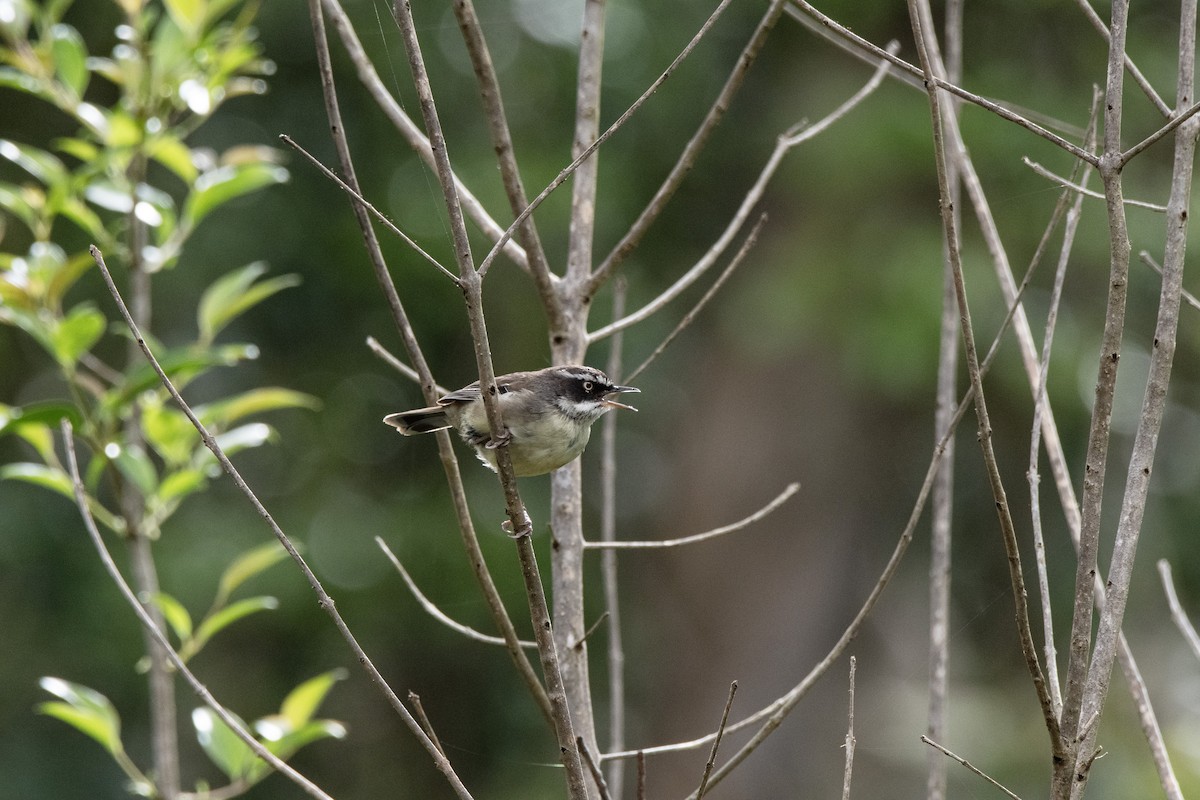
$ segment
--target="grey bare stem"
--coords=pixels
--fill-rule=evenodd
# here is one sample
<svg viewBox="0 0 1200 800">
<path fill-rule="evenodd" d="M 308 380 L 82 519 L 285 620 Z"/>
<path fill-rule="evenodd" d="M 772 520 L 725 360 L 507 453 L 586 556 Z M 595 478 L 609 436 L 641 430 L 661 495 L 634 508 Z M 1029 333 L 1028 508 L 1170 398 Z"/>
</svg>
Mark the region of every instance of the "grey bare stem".
<svg viewBox="0 0 1200 800">
<path fill-rule="evenodd" d="M 845 754 L 843 776 L 842 800 L 850 800 L 850 792 L 856 741 L 854 732 L 855 714 L 855 700 L 856 658 L 852 655 L 849 660 L 848 717 L 847 731 L 844 741 Z"/>
<path fill-rule="evenodd" d="M 482 302 L 482 275 L 474 266 L 464 218 L 459 203 L 449 156 L 408 1 L 397 0 L 393 6 L 393 14 L 400 29 L 434 157 L 449 219 L 455 255 L 472 337 L 483 400 L 493 438 L 502 441 L 507 433 L 495 397 L 496 380 Z M 565 769 L 568 792 L 572 800 L 586 800 L 589 796 L 587 778 L 576 746 L 572 718 L 548 609 L 531 537 L 532 525 L 519 493 L 508 447 L 501 445 L 496 450 L 497 468 L 525 585 L 531 619 L 534 629 L 561 760 Z"/>
<path fill-rule="evenodd" d="M 477 539 L 452 442 L 447 432 L 438 432 L 437 437 L 439 454 L 450 490 L 461 538 L 473 571 L 497 628 L 506 641 L 508 654 L 548 723 L 552 719 L 551 706 L 541 681 L 521 647 L 514 627 L 489 571 Z M 364 208 L 355 202 L 351 204 L 364 241 L 376 280 L 387 302 L 400 337 L 418 376 L 426 401 L 432 403 L 441 395 L 386 265 L 378 239 Z M 316 0 L 309 0 L 309 10 L 327 115 L 340 166 L 353 196 L 362 196 L 347 141 L 337 98 L 321 7 Z"/>
</svg>

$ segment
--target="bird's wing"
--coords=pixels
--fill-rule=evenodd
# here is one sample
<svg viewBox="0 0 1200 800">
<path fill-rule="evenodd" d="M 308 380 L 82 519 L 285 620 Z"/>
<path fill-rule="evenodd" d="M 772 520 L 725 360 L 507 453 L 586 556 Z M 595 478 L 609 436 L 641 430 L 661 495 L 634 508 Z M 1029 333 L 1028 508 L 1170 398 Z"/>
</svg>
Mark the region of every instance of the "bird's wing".
<svg viewBox="0 0 1200 800">
<path fill-rule="evenodd" d="M 481 398 L 482 394 L 477 381 L 469 385 L 444 396 L 437 401 L 439 406 L 447 406 L 459 403 L 468 403 Z"/>
</svg>

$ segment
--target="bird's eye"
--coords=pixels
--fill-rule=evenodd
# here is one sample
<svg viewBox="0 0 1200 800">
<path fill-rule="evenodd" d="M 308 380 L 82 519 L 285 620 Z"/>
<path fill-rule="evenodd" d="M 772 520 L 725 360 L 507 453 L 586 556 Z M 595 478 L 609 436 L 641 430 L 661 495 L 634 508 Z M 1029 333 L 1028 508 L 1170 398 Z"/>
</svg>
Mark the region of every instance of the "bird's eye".
<svg viewBox="0 0 1200 800">
<path fill-rule="evenodd" d="M 594 390 L 594 383 L 591 381 L 584 381 L 582 385 L 585 392 L 590 393 Z"/>
</svg>

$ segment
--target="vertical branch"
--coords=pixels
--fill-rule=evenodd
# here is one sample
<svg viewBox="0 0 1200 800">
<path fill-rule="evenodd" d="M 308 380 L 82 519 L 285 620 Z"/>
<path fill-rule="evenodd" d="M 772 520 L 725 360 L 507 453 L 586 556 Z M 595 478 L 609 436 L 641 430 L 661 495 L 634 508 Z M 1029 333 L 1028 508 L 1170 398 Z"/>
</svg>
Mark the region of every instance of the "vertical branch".
<svg viewBox="0 0 1200 800">
<path fill-rule="evenodd" d="M 980 365 L 966 292 L 958 241 L 958 232 L 947 180 L 948 155 L 944 131 L 946 120 L 935 78 L 944 74 L 932 32 L 932 15 L 927 1 L 909 0 L 908 6 L 918 52 L 926 80 L 932 122 L 934 151 L 940 194 L 940 207 L 947 251 L 952 268 L 964 351 L 973 392 L 980 444 L 995 503 L 1008 562 L 1014 598 L 1015 614 L 1022 651 L 1041 707 L 1056 759 L 1060 756 L 1061 739 L 1030 629 L 1027 602 L 1014 526 L 994 451 L 992 432 L 986 401 L 983 393 Z"/>
<path fill-rule="evenodd" d="M 601 556 L 601 571 L 606 609 L 608 613 L 608 645 L 607 652 L 609 687 L 609 752 L 625 750 L 625 662 L 620 614 L 617 554 L 615 550 L 605 550 Z M 601 515 L 601 541 L 610 542 L 616 540 L 616 467 L 615 446 L 618 415 L 609 413 L 603 420 L 601 482 L 602 486 Z M 608 764 L 608 783 L 612 800 L 622 800 L 625 760 L 615 759 Z M 618 333 L 612 338 L 606 372 L 614 380 L 618 380 L 622 372 L 622 334 Z M 612 316 L 615 320 L 624 314 L 627 283 L 620 275 L 614 284 Z"/>
<path fill-rule="evenodd" d="M 489 571 L 476 535 L 458 465 L 449 434 L 443 431 L 436 433 L 440 457 L 450 490 L 460 533 L 471 566 L 497 628 L 503 637 L 510 657 L 542 713 L 548 721 L 552 721 L 551 705 L 539 678 L 521 646 L 515 629 Z M 426 401 L 432 404 L 438 397 L 435 381 L 389 272 L 377 237 L 366 210 L 360 202 L 353 202 L 352 206 L 378 284 L 386 299 L 406 351 L 417 373 Z M 361 197 L 361 189 L 346 138 L 333 76 L 323 14 L 320 0 L 309 0 L 308 6 L 327 116 L 340 167 L 346 183 L 356 197 Z"/>
<path fill-rule="evenodd" d="M 392 10 L 403 37 L 429 140 L 435 156 L 438 176 L 450 221 L 454 250 L 474 346 L 480 386 L 493 439 L 502 443 L 508 435 L 495 400 L 496 381 L 482 302 L 482 279 L 473 262 L 462 209 L 458 201 L 452 168 L 416 31 L 409 0 L 396 0 Z M 564 685 L 564 676 L 556 644 L 557 632 L 551 623 L 532 541 L 532 524 L 519 493 L 508 448 L 503 445 L 497 448 L 497 466 L 509 521 L 517 548 L 557 738 L 561 760 L 565 768 L 569 795 L 574 800 L 589 797 L 588 784 L 577 745 L 572 719 L 571 700 Z M 590 750 L 596 752 L 594 730 L 580 732 Z M 578 461 L 573 465 L 578 474 Z"/>
<path fill-rule="evenodd" d="M 1128 0 L 1113 0 L 1105 99 L 1103 155 L 1098 166 L 1105 193 L 1109 225 L 1110 267 L 1108 296 L 1085 464 L 1075 590 L 1061 720 L 1065 760 L 1056 763 L 1050 796 L 1066 798 L 1073 782 L 1081 721 L 1080 714 L 1088 672 L 1103 493 L 1114 395 L 1124 327 L 1130 249 L 1120 172 L 1122 101 Z"/>
<path fill-rule="evenodd" d="M 927 732 L 932 739 L 945 740 L 949 650 L 949 606 L 951 575 L 951 526 L 953 507 L 953 472 L 955 461 L 954 439 L 950 437 L 938 469 L 931 500 L 930 611 L 929 688 Z M 947 253 L 944 264 L 934 431 L 935 442 L 946 436 L 957 405 L 958 325 L 953 273 Z M 948 80 L 957 83 L 961 72 L 963 7 L 961 0 L 947 0 L 945 26 Z M 944 759 L 931 750 L 927 755 L 927 800 L 944 800 L 946 793 L 947 767 Z M 961 186 L 957 161 L 950 161 L 947 177 L 954 213 L 958 218 Z M 959 103 L 951 101 L 949 113 L 958 114 Z"/>
<path fill-rule="evenodd" d="M 1171 190 L 1168 203 L 1162 280 L 1157 321 L 1151 351 L 1149 372 L 1128 468 L 1122 505 L 1106 585 L 1106 600 L 1101 613 L 1081 707 L 1081 720 L 1096 720 L 1102 712 L 1117 650 L 1159 433 L 1161 429 L 1177 337 L 1189 208 L 1197 136 L 1200 123 L 1193 117 L 1176 130 Z M 1177 115 L 1194 101 L 1197 0 L 1182 0 L 1176 106 Z M 1088 724 L 1082 735 L 1072 780 L 1072 797 L 1081 796 L 1093 757 L 1098 724 Z M 1113 42 L 1118 40 L 1116 13 L 1118 3 L 1114 3 Z M 1106 156 L 1120 145 L 1106 138 Z M 1128 240 L 1126 236 L 1124 256 L 1128 260 Z M 1119 171 L 1115 179 L 1119 193 Z"/>
<path fill-rule="evenodd" d="M 555 639 L 574 728 L 588 750 L 598 752 L 590 686 L 584 612 L 582 504 L 582 469 L 578 459 L 554 472 L 551 478 L 552 581 Z M 596 211 L 598 157 L 595 149 L 574 172 L 566 272 L 559 286 L 560 309 L 559 327 L 550 330 L 553 363 L 580 363 L 587 349 L 587 280 L 591 273 Z M 605 0 L 586 0 L 581 28 L 575 126 L 572 153 L 573 162 L 585 154 L 599 137 L 600 98 L 605 24 Z"/>
</svg>

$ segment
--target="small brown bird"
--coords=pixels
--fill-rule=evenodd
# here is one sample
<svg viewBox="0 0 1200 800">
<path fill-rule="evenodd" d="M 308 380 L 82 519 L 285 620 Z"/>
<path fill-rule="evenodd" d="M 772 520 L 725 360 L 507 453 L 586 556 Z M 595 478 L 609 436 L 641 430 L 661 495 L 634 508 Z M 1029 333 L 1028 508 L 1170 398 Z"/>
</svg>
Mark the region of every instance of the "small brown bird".
<svg viewBox="0 0 1200 800">
<path fill-rule="evenodd" d="M 529 372 L 517 372 L 497 377 L 497 400 L 509 437 L 508 442 L 497 442 L 492 438 L 479 384 L 475 382 L 440 399 L 436 406 L 391 414 L 382 420 L 407 436 L 454 427 L 488 468 L 496 469 L 496 448 L 507 443 L 516 476 L 524 477 L 544 474 L 567 464 L 582 453 L 589 439 L 592 424 L 611 408 L 636 409 L 612 399 L 611 395 L 641 391 L 633 387 L 616 385 L 600 370 L 588 366 L 566 365 Z"/>
</svg>

